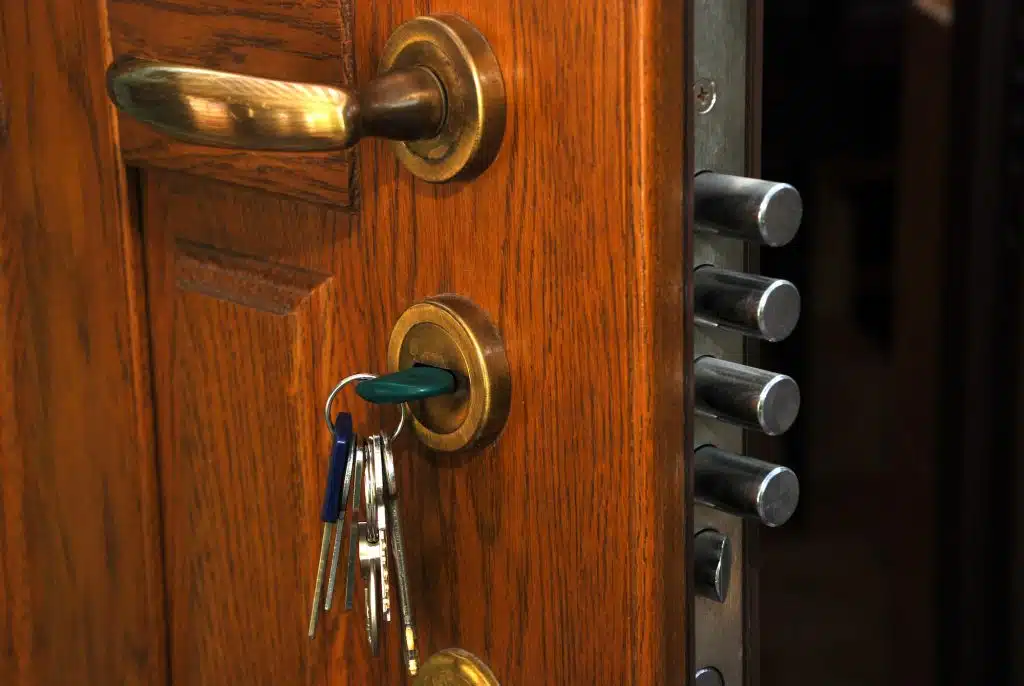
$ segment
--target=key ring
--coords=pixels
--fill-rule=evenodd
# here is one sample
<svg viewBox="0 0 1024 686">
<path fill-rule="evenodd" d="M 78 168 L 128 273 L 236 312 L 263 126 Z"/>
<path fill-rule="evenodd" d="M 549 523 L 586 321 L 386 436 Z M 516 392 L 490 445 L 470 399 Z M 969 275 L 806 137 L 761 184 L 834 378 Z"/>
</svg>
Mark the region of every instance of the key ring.
<svg viewBox="0 0 1024 686">
<path fill-rule="evenodd" d="M 332 391 L 329 395 L 326 402 L 324 410 L 324 417 L 327 425 L 333 436 L 335 428 L 331 418 L 331 408 L 334 400 L 337 395 L 344 387 L 353 382 L 371 379 L 376 379 L 378 375 L 367 373 L 357 373 L 344 378 Z M 391 440 L 395 441 L 400 434 L 406 422 L 407 410 L 405 403 L 400 403 L 400 419 L 398 424 L 391 436 Z"/>
</svg>

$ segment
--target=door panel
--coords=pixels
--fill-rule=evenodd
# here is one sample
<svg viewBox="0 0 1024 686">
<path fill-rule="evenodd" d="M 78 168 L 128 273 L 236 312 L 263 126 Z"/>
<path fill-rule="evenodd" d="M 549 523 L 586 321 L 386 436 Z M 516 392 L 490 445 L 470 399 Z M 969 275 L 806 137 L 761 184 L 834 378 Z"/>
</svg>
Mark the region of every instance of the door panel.
<svg viewBox="0 0 1024 686">
<path fill-rule="evenodd" d="M 536 1 L 502 5 L 486 2 L 418 3 L 406 1 L 361 6 L 355 30 L 358 80 L 375 73 L 373 58 L 396 21 L 429 11 L 459 11 L 491 41 L 506 80 L 508 119 L 502 151 L 486 173 L 469 184 L 436 186 L 415 182 L 395 164 L 386 145 L 374 141 L 361 149 L 361 177 L 373 191 L 364 193 L 363 227 L 398 260 L 385 303 L 385 328 L 409 302 L 448 290 L 469 296 L 492 315 L 505 336 L 513 382 L 512 408 L 505 431 L 494 447 L 464 463 L 408 450 L 401 467 L 412 486 L 408 509 L 424 529 L 411 535 L 413 556 L 425 566 L 416 580 L 428 639 L 427 652 L 457 644 L 485 658 L 503 683 L 683 683 L 688 666 L 685 547 L 687 515 L 682 462 L 689 338 L 684 329 L 686 257 L 682 202 L 688 165 L 684 153 L 684 3 L 567 3 Z"/>
<path fill-rule="evenodd" d="M 162 502 L 164 515 L 168 605 L 171 622 L 171 671 L 174 683 L 207 683 L 238 679 L 285 683 L 301 676 L 312 681 L 316 645 L 306 640 L 303 614 L 315 534 L 307 514 L 318 512 L 322 475 L 312 454 L 326 454 L 323 429 L 311 411 L 323 396 L 316 374 L 323 369 L 324 336 L 339 305 L 337 283 L 328 273 L 278 261 L 271 241 L 264 241 L 258 212 L 284 219 L 278 199 L 226 188 L 206 189 L 208 182 L 169 172 L 148 172 L 143 197 L 148 270 Z M 311 224 L 303 215 L 298 225 Z"/>
<path fill-rule="evenodd" d="M 148 360 L 142 263 L 128 218 L 128 199 L 103 77 L 108 48 L 98 4 L 35 0 L 0 3 L 0 682 L 8 686 L 67 684 L 114 684 L 160 686 L 166 677 L 164 609 Z"/>
<path fill-rule="evenodd" d="M 319 542 L 318 514 L 329 444 L 320 409 L 338 371 L 354 366 L 368 351 L 360 336 L 343 333 L 358 330 L 360 314 L 341 315 L 362 286 L 357 269 L 341 269 L 338 248 L 354 237 L 355 216 L 174 172 L 145 171 L 142 223 L 146 246 L 163 507 L 171 644 L 170 667 L 174 684 L 197 684 L 234 678 L 281 683 L 300 678 L 302 683 L 320 683 L 325 675 L 324 657 L 328 641 L 346 643 L 341 675 L 364 670 L 360 616 L 354 612 L 343 622 L 326 622 L 317 641 L 307 640 L 305 624 Z"/>
<path fill-rule="evenodd" d="M 687 670 L 686 528 L 689 521 L 683 463 L 690 337 L 684 326 L 688 253 L 681 200 L 690 170 L 684 150 L 684 3 L 566 3 L 535 1 L 504 5 L 466 1 L 447 3 L 390 2 L 360 5 L 356 25 L 357 80 L 374 74 L 374 56 L 396 21 L 432 10 L 463 13 L 492 42 L 505 76 L 509 113 L 503 150 L 485 174 L 466 185 L 427 186 L 397 167 L 386 146 L 376 141 L 361 149 L 361 177 L 367 186 L 361 218 L 365 238 L 393 251 L 396 263 L 385 300 L 385 327 L 413 300 L 445 290 L 468 295 L 492 315 L 505 336 L 513 382 L 512 407 L 507 427 L 495 446 L 465 462 L 406 449 L 400 468 L 411 487 L 408 508 L 423 529 L 411 535 L 413 559 L 424 561 L 416 581 L 428 638 L 427 651 L 459 645 L 486 659 L 503 683 L 683 683 Z"/>
<path fill-rule="evenodd" d="M 260 75 L 331 83 L 368 82 L 390 31 L 413 16 L 446 11 L 463 15 L 489 39 L 504 73 L 508 112 L 502 151 L 486 172 L 469 182 L 430 186 L 406 172 L 383 141 L 363 141 L 355 153 L 316 156 L 214 151 L 167 141 L 121 117 L 126 162 L 139 167 L 135 234 L 144 259 L 156 450 L 144 460 L 159 476 L 169 681 L 178 685 L 245 679 L 257 683 L 402 683 L 396 622 L 390 624 L 380 659 L 368 658 L 360 613 L 327 613 L 313 642 L 304 636 L 321 526 L 317 517 L 329 446 L 321 405 L 338 378 L 357 371 L 383 372 L 389 329 L 406 307 L 427 296 L 454 291 L 486 310 L 505 336 L 513 390 L 509 422 L 494 445 L 467 456 L 430 453 L 407 432 L 395 447 L 422 656 L 453 645 L 478 654 L 505 684 L 682 684 L 691 670 L 689 429 L 691 416 L 690 245 L 686 211 L 691 169 L 687 2 L 566 3 L 532 0 L 505 5 L 469 0 L 336 3 L 223 0 L 216 3 L 107 2 L 114 58 L 130 53 Z M 349 394 L 342 400 L 363 432 L 393 426 L 394 410 L 376 411 Z"/>
</svg>

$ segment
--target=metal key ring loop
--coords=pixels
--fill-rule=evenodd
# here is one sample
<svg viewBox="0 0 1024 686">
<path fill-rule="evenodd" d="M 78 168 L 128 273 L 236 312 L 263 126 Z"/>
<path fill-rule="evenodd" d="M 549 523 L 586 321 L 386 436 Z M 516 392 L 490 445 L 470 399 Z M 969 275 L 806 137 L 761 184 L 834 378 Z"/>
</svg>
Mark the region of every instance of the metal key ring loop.
<svg viewBox="0 0 1024 686">
<path fill-rule="evenodd" d="M 359 373 L 348 376 L 341 381 L 334 388 L 329 395 L 326 402 L 324 410 L 324 417 L 327 425 L 333 436 L 335 429 L 331 416 L 331 409 L 334 400 L 337 395 L 344 387 L 353 382 L 378 378 L 378 375 L 367 373 Z M 391 436 L 392 441 L 397 439 L 404 427 L 407 417 L 407 409 L 405 403 L 400 403 L 400 419 L 398 424 Z"/>
</svg>

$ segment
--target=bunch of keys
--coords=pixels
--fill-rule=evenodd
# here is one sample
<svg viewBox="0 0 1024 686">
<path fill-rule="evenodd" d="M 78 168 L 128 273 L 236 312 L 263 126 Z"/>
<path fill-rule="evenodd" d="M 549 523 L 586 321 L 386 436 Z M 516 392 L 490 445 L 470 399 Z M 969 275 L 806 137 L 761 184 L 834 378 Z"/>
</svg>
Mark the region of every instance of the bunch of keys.
<svg viewBox="0 0 1024 686">
<path fill-rule="evenodd" d="M 393 558 L 402 628 L 402 656 L 408 675 L 415 676 L 418 671 L 418 655 L 402 528 L 397 498 L 398 488 L 391 444 L 404 428 L 407 410 L 401 403 L 401 419 L 393 434 L 378 433 L 363 439 L 353 433 L 351 415 L 340 412 L 333 423 L 330 419 L 330 409 L 337 394 L 351 382 L 378 378 L 371 374 L 355 374 L 341 381 L 328 397 L 324 416 L 334 440 L 321 516 L 324 528 L 308 633 L 310 638 L 314 636 L 321 603 L 325 612 L 331 608 L 335 588 L 346 509 L 352 512 L 345 583 L 345 608 L 350 611 L 354 605 L 355 564 L 358 560 L 363 586 L 364 616 L 368 643 L 372 656 L 378 656 L 380 649 L 382 624 L 391 621 L 391 562 Z M 328 557 L 332 535 L 334 544 L 328 573 Z M 323 592 L 325 575 L 327 580 L 326 597 Z"/>
</svg>

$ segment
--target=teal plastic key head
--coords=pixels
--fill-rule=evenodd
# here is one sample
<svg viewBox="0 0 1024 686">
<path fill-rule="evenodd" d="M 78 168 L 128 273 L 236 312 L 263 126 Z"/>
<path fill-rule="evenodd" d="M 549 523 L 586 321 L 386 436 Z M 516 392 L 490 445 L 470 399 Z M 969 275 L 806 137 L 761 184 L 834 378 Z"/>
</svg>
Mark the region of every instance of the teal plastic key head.
<svg viewBox="0 0 1024 686">
<path fill-rule="evenodd" d="M 454 393 L 458 384 L 455 375 L 450 371 L 436 367 L 417 365 L 401 371 L 360 382 L 356 387 L 357 394 L 368 402 L 378 404 L 398 404 Z"/>
</svg>

